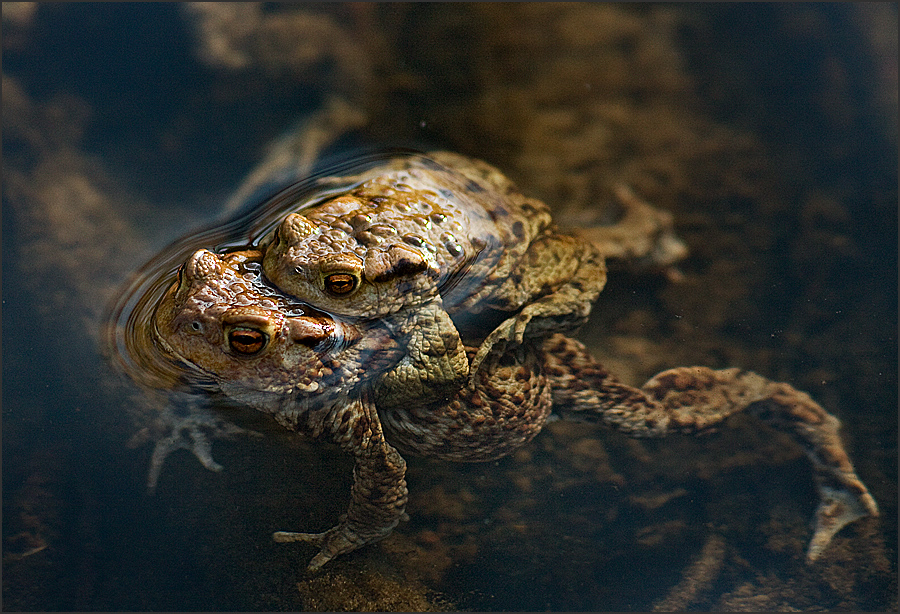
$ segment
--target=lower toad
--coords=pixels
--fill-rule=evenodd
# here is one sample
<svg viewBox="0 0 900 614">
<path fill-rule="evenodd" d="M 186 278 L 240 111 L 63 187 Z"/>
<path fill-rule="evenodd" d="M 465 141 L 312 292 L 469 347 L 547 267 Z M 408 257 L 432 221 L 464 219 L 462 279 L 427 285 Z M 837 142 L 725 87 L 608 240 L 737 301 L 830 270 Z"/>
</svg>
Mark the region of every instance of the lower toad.
<svg viewBox="0 0 900 614">
<path fill-rule="evenodd" d="M 373 317 L 340 315 L 298 300 L 265 276 L 263 251 L 253 248 L 217 254 L 201 248 L 188 259 L 154 313 L 154 333 L 161 348 L 215 380 L 226 396 L 267 413 L 287 428 L 336 442 L 356 460 L 350 507 L 335 527 L 321 534 L 276 532 L 275 540 L 312 542 L 320 549 L 309 566 L 316 570 L 332 558 L 387 536 L 405 515 L 407 498 L 403 452 L 456 461 L 484 461 L 504 456 L 533 438 L 550 418 L 599 423 L 635 437 L 660 437 L 673 433 L 695 434 L 710 430 L 735 413 L 746 411 L 789 435 L 801 445 L 813 465 L 820 501 L 807 559 L 814 560 L 843 526 L 863 516 L 878 515 L 877 505 L 854 470 L 838 434 L 839 421 L 804 393 L 745 370 L 685 367 L 666 370 L 638 388 L 622 384 L 591 357 L 582 344 L 568 336 L 585 319 L 596 293 L 577 293 L 584 286 L 578 279 L 526 295 L 527 301 L 499 319 L 498 328 L 455 325 L 466 320 L 465 309 L 401 315 L 416 318 L 416 326 L 397 326 L 388 313 Z M 549 251 L 535 256 L 533 269 L 537 270 L 542 255 L 550 262 L 565 252 Z M 448 355 L 457 357 L 451 375 L 441 371 Z M 568 298 L 553 295 L 558 290 L 573 292 Z M 601 260 L 594 274 L 605 275 Z M 577 246 L 581 240 L 568 236 L 565 240 Z M 591 252 L 585 244 L 572 253 Z M 599 292 L 604 278 L 592 280 Z M 544 325 L 529 326 L 535 316 Z M 562 304 L 569 312 L 551 311 Z"/>
</svg>

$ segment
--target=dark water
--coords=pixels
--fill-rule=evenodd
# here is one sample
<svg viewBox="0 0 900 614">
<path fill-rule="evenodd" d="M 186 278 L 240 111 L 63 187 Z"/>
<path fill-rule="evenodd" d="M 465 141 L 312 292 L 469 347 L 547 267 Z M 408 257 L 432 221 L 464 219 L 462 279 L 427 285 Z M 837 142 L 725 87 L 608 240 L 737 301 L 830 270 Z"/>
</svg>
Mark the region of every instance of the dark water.
<svg viewBox="0 0 900 614">
<path fill-rule="evenodd" d="M 226 610 L 455 608 L 497 610 L 787 609 L 886 610 L 896 608 L 897 472 L 897 251 L 896 6 L 881 13 L 843 5 L 536 8 L 311 5 L 299 26 L 277 5 L 238 18 L 251 32 L 243 66 L 211 65 L 201 56 L 197 20 L 176 4 L 42 4 L 32 13 L 4 4 L 3 383 L 3 601 L 5 610 Z M 133 272 L 173 239 L 218 220 L 229 194 L 265 153 L 267 144 L 321 108 L 335 94 L 366 110 L 370 123 L 334 138 L 327 152 L 348 155 L 362 146 L 444 146 L 494 162 L 564 217 L 586 184 L 592 193 L 623 177 L 657 205 L 674 210 L 678 232 L 692 248 L 681 285 L 656 274 L 617 270 L 581 336 L 602 359 L 640 381 L 666 367 L 692 363 L 750 368 L 808 391 L 843 421 L 848 450 L 884 515 L 844 529 L 823 561 L 809 567 L 802 560 L 816 498 L 810 469 L 799 450 L 746 418 L 714 437 L 639 443 L 585 426 L 555 424 L 514 456 L 488 464 L 454 465 L 409 459 L 410 518 L 386 541 L 342 558 L 314 577 L 303 570 L 313 548 L 272 543 L 273 530 L 325 530 L 345 509 L 353 463 L 333 447 L 301 440 L 242 408 L 226 408 L 231 421 L 265 435 L 215 440 L 212 454 L 225 470 L 211 473 L 185 450 L 169 457 L 153 495 L 145 488 L 152 444 L 132 436 L 158 412 L 103 356 L 102 318 L 111 300 Z M 610 38 L 568 35 L 582 22 Z M 607 106 L 577 106 L 594 95 Z M 752 145 L 722 133 L 752 135 Z"/>
</svg>

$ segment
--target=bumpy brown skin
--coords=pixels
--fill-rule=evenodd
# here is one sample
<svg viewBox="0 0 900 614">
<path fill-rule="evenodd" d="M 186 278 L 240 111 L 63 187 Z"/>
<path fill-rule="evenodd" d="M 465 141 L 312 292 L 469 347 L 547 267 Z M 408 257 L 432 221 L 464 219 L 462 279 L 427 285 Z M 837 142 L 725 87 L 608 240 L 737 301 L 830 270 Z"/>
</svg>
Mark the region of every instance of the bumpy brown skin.
<svg viewBox="0 0 900 614">
<path fill-rule="evenodd" d="M 265 275 L 281 290 L 331 313 L 369 318 L 381 317 L 410 306 L 418 306 L 440 296 L 447 312 L 470 308 L 495 296 L 505 308 L 510 295 L 496 290 L 505 284 L 534 240 L 551 227 L 551 216 L 544 203 L 524 197 L 502 174 L 485 163 L 447 152 L 433 152 L 427 156 L 397 157 L 357 177 L 342 178 L 352 187 L 320 204 L 287 216 L 266 245 L 264 267 Z M 352 277 L 354 286 L 345 292 L 329 286 L 328 277 L 340 273 Z M 570 275 L 556 280 L 559 285 L 569 280 Z M 509 309 L 521 307 L 527 297 Z M 543 276 L 531 270 L 533 279 Z"/>
<path fill-rule="evenodd" d="M 154 313 L 155 338 L 163 349 L 214 378 L 229 397 L 270 414 L 283 426 L 316 437 L 327 437 L 357 458 L 349 511 L 339 526 L 324 534 L 305 534 L 292 537 L 322 544 L 322 552 L 310 565 L 316 568 L 334 556 L 386 536 L 402 516 L 406 505 L 405 462 L 384 437 L 371 395 L 372 379 L 397 366 L 406 355 L 384 327 L 374 324 L 362 335 L 356 328 L 279 295 L 268 286 L 260 275 L 262 253 L 250 251 L 218 255 L 200 249 L 186 263 Z"/>
<path fill-rule="evenodd" d="M 525 197 L 500 171 L 484 162 L 449 152 L 433 152 L 425 156 L 398 157 L 356 178 L 356 187 L 302 212 L 288 215 L 265 246 L 264 273 L 280 290 L 330 313 L 367 319 L 382 318 L 401 313 L 394 325 L 405 331 L 416 328 L 439 312 L 451 314 L 456 324 L 441 323 L 447 335 L 460 331 L 465 342 L 482 345 L 473 363 L 477 367 L 496 343 L 521 344 L 526 336 L 544 336 L 550 332 L 573 329 L 583 323 L 606 280 L 603 258 L 592 244 L 557 232 L 545 203 Z M 474 317 L 484 312 L 499 313 L 504 320 L 485 331 L 472 324 Z"/>
<path fill-rule="evenodd" d="M 560 234 L 543 221 L 527 245 L 509 243 L 516 255 L 496 255 L 493 268 L 469 265 L 464 285 L 444 286 L 451 301 L 395 293 L 399 276 L 369 297 L 395 297 L 395 310 L 380 302 L 372 307 L 379 317 L 340 318 L 300 304 L 270 284 L 260 272 L 262 256 L 259 252 L 239 252 L 218 256 L 202 249 L 192 256 L 161 303 L 154 318 L 157 336 L 163 348 L 216 379 L 227 395 L 273 415 L 283 426 L 335 441 L 356 458 L 350 507 L 338 525 L 322 534 L 277 532 L 276 541 L 310 541 L 321 548 L 309 565 L 314 570 L 332 558 L 388 535 L 404 514 L 406 499 L 405 462 L 396 449 L 455 461 L 484 461 L 504 456 L 536 435 L 550 416 L 601 423 L 638 438 L 705 431 L 743 409 L 791 435 L 801 444 L 815 467 L 821 501 L 808 557 L 814 560 L 838 530 L 859 517 L 878 514 L 877 505 L 855 473 L 838 435 L 839 422 L 806 394 L 748 371 L 691 367 L 666 370 L 638 389 L 619 383 L 574 340 L 562 335 L 582 322 L 605 279 L 602 259 L 589 244 Z M 484 335 L 473 325 L 462 336 L 455 324 L 483 306 L 513 314 Z M 457 157 L 465 177 L 480 172 L 488 185 L 508 195 L 516 192 L 492 167 Z"/>
</svg>

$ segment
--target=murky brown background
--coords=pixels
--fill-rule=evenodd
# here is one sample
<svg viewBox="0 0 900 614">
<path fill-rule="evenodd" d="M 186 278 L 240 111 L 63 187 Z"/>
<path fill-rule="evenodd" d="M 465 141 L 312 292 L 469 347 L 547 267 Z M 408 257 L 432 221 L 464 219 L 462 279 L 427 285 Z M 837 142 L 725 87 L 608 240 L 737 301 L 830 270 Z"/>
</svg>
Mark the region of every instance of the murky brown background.
<svg viewBox="0 0 900 614">
<path fill-rule="evenodd" d="M 95 610 L 468 609 L 491 610 L 897 610 L 897 4 L 656 5 L 534 4 L 3 4 L 3 604 L 5 610 Z M 152 445 L 132 436 L 157 408 L 113 373 L 98 346 L 104 308 L 131 272 L 170 241 L 217 218 L 229 194 L 266 151 L 266 144 L 330 104 L 342 108 L 328 152 L 345 154 L 363 146 L 443 147 L 485 159 L 507 172 L 526 193 L 545 199 L 562 222 L 589 225 L 616 213 L 605 206 L 612 184 L 624 181 L 646 200 L 675 213 L 678 232 L 692 250 L 677 281 L 655 272 L 615 271 L 580 338 L 622 378 L 636 384 L 668 366 L 741 366 L 804 389 L 843 421 L 848 450 L 884 515 L 848 526 L 816 565 L 802 560 L 815 503 L 812 474 L 802 454 L 784 438 L 741 417 L 715 437 L 639 442 L 582 425 L 554 424 L 516 455 L 491 464 L 457 465 L 410 459 L 410 519 L 382 543 L 343 557 L 313 577 L 303 569 L 313 549 L 272 543 L 273 529 L 317 530 L 329 526 L 346 505 L 352 463 L 336 450 L 269 427 L 260 416 L 236 414 L 235 420 L 267 434 L 215 442 L 212 452 L 225 471 L 210 473 L 185 451 L 169 458 L 153 497 L 144 488 Z"/>
</svg>

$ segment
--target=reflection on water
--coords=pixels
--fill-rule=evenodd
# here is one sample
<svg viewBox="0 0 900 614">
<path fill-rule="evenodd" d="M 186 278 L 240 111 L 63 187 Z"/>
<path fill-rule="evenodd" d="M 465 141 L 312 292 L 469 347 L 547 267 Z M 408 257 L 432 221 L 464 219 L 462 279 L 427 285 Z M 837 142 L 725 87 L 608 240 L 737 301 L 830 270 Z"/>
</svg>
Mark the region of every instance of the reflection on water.
<svg viewBox="0 0 900 614">
<path fill-rule="evenodd" d="M 3 8 L 4 44 L 3 347 L 3 599 L 8 610 L 493 609 L 896 609 L 896 124 L 877 110 L 896 93 L 896 54 L 877 28 L 888 23 L 896 51 L 896 9 L 842 6 L 720 7 L 314 5 L 310 7 L 5 4 Z M 700 441 L 677 438 L 640 443 L 580 425 L 552 424 L 528 447 L 495 463 L 464 465 L 410 459 L 410 519 L 385 540 L 312 577 L 302 570 L 313 549 L 270 542 L 273 529 L 325 529 L 345 508 L 353 462 L 333 447 L 300 439 L 239 406 L 217 405 L 241 430 L 211 445 L 221 472 L 208 471 L 186 452 L 175 452 L 163 467 L 153 496 L 145 491 L 154 430 L 166 397 L 147 397 L 104 359 L 102 320 L 118 288 L 132 281 L 118 312 L 148 313 L 137 297 L 163 291 L 194 245 L 175 244 L 164 260 L 146 265 L 164 275 L 131 274 L 174 238 L 219 219 L 229 192 L 285 129 L 331 103 L 332 96 L 348 100 L 369 119 L 363 131 L 352 114 L 328 116 L 356 134 L 331 146 L 349 156 L 359 134 L 377 146 L 426 142 L 487 159 L 510 173 L 524 190 L 548 201 L 559 218 L 594 206 L 611 184 L 623 179 L 645 198 L 672 211 L 692 253 L 680 284 L 617 270 L 582 336 L 612 369 L 633 381 L 678 364 L 739 365 L 793 382 L 841 417 L 853 459 L 883 509 L 883 519 L 847 528 L 824 560 L 810 567 L 801 560 L 815 498 L 810 470 L 797 449 L 746 422 Z M 267 222 L 244 222 L 207 242 L 229 248 L 231 237 L 264 235 Z"/>
</svg>

